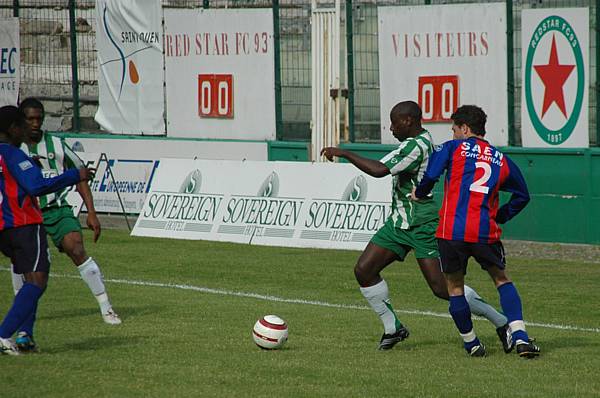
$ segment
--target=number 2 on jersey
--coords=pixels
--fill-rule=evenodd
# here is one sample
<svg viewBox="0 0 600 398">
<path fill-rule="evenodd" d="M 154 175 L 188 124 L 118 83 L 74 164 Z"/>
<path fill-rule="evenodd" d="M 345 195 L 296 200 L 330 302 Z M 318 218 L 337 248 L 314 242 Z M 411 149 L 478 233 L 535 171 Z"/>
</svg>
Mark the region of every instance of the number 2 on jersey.
<svg viewBox="0 0 600 398">
<path fill-rule="evenodd" d="M 477 192 L 485 194 L 488 194 L 489 190 L 489 187 L 485 186 L 490 177 L 492 172 L 491 167 L 488 163 L 482 162 L 475 162 L 476 169 L 483 168 L 484 174 L 480 178 L 472 183 L 469 187 L 470 191 Z"/>
</svg>

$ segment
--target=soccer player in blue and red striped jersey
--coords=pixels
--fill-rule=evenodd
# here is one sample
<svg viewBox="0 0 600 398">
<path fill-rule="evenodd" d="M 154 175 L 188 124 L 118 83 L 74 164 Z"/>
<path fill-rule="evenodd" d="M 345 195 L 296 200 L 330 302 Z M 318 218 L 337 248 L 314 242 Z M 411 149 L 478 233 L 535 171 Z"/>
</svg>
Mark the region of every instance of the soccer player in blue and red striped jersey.
<svg viewBox="0 0 600 398">
<path fill-rule="evenodd" d="M 529 195 L 525 181 L 519 169 L 507 156 L 484 140 L 487 116 L 480 107 L 472 105 L 463 105 L 451 116 L 454 139 L 434 149 L 425 173 L 412 198 L 417 200 L 425 198 L 445 170 L 443 203 L 439 213 L 440 219 L 436 234 L 442 266 L 450 297 L 449 311 L 464 341 L 464 347 L 471 356 L 485 356 L 485 348 L 474 333 L 470 310 L 464 295 L 464 278 L 469 257 L 473 257 L 492 277 L 500 296 L 500 303 L 509 323 L 512 338 L 521 357 L 532 358 L 539 355 L 540 349 L 530 341 L 524 325 L 521 301 L 517 290 L 505 271 L 504 249 L 500 240 L 501 232 L 500 224 L 507 222 L 519 213 L 529 202 Z M 499 207 L 499 190 L 513 194 L 508 202 Z"/>
<path fill-rule="evenodd" d="M 24 114 L 13 106 L 0 107 L 0 251 L 11 259 L 17 273 L 24 275 L 25 283 L 14 299 L 13 304 L 0 325 L 0 354 L 16 355 L 20 354 L 11 339 L 18 328 L 34 314 L 39 300 L 47 285 L 50 262 L 46 234 L 42 224 L 42 215 L 36 196 L 47 194 L 92 178 L 92 170 L 84 168 L 71 170 L 52 178 L 44 178 L 41 170 L 32 159 L 19 149 L 28 130 Z"/>
</svg>

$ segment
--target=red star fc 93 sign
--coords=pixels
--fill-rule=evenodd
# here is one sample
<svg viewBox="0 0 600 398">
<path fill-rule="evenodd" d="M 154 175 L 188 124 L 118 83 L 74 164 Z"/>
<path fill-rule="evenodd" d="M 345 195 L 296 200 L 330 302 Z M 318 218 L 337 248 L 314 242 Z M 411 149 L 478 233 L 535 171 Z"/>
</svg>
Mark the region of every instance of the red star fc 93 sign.
<svg viewBox="0 0 600 398">
<path fill-rule="evenodd" d="M 522 96 L 522 135 L 523 147 L 589 147 L 588 116 L 588 86 L 589 12 L 587 8 L 569 8 L 567 9 L 548 9 L 524 10 L 522 14 L 522 57 L 523 73 Z"/>
</svg>

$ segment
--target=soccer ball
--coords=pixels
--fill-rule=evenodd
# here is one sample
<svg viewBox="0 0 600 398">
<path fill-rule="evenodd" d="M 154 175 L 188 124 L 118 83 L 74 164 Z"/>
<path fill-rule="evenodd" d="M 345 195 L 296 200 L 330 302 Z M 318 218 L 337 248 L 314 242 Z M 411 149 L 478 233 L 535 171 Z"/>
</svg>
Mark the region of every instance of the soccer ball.
<svg viewBox="0 0 600 398">
<path fill-rule="evenodd" d="M 288 327 L 285 321 L 276 315 L 266 315 L 257 321 L 254 326 L 252 335 L 255 343 L 261 348 L 266 349 L 279 349 L 284 345 L 288 338 Z"/>
</svg>

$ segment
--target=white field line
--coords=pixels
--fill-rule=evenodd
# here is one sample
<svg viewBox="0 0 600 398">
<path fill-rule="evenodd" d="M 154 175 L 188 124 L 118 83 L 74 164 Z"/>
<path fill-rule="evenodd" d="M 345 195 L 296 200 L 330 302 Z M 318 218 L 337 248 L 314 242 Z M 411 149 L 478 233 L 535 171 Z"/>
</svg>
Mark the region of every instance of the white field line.
<svg viewBox="0 0 600 398">
<path fill-rule="evenodd" d="M 104 279 L 105 282 L 133 286 L 154 287 L 193 291 L 204 293 L 249 298 L 282 303 L 306 305 L 343 309 L 370 310 L 370 307 L 362 305 L 343 304 L 323 302 L 323 301 L 287 298 L 248 292 L 242 292 L 196 286 L 191 285 L 168 283 L 145 281 L 122 279 Z M 526 325 L 551 329 L 566 330 L 585 332 L 600 333 L 600 328 L 588 328 L 570 325 L 563 325 L 534 322 L 525 322 Z M 442 318 L 450 318 L 449 314 L 430 311 L 410 310 L 395 310 L 399 313 Z M 80 279 L 81 276 L 51 273 L 51 278 Z M 1 271 L 9 271 L 10 269 L 6 267 L 0 267 Z M 473 317 L 476 319 L 483 320 L 481 317 Z"/>
</svg>

